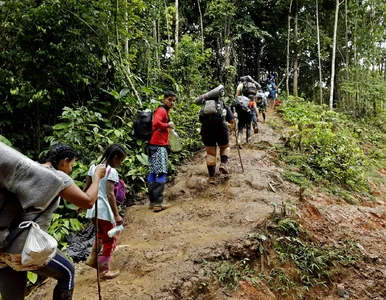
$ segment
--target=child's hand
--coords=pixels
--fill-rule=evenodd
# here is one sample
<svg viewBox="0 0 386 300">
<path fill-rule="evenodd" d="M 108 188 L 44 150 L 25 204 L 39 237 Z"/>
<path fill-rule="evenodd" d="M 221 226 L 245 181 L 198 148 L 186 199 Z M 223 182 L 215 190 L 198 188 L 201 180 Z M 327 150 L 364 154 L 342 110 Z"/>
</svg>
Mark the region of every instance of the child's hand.
<svg viewBox="0 0 386 300">
<path fill-rule="evenodd" d="M 123 223 L 123 218 L 119 215 L 114 217 L 115 219 L 116 226 L 124 224 Z"/>
</svg>

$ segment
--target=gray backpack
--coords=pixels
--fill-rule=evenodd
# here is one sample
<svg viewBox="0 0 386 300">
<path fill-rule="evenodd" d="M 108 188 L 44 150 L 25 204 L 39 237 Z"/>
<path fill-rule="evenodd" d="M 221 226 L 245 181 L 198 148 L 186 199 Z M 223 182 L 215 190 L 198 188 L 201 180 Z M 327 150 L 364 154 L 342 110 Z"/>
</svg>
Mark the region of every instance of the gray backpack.
<svg viewBox="0 0 386 300">
<path fill-rule="evenodd" d="M 214 100 L 208 99 L 209 100 L 204 100 L 203 106 L 200 111 L 199 114 L 199 121 L 202 123 L 220 123 L 224 121 L 226 114 L 226 110 L 223 101 L 219 99 L 218 100 Z"/>
</svg>

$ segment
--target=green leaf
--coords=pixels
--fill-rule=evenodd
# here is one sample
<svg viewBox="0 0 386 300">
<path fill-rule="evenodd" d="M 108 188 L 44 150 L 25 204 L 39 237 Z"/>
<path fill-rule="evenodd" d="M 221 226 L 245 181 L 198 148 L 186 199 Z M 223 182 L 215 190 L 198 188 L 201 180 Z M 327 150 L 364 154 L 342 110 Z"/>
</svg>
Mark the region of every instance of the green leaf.
<svg viewBox="0 0 386 300">
<path fill-rule="evenodd" d="M 120 97 L 125 97 L 130 91 L 130 89 L 126 88 L 125 88 L 121 90 L 119 94 Z"/>
<path fill-rule="evenodd" d="M 55 130 L 62 130 L 68 128 L 68 124 L 66 123 L 59 123 L 53 126 L 54 131 Z"/>
<path fill-rule="evenodd" d="M 35 284 L 37 282 L 38 276 L 38 275 L 32 272 L 27 272 L 27 277 L 29 281 L 33 284 Z"/>
<path fill-rule="evenodd" d="M 10 146 L 12 146 L 12 143 L 6 138 L 4 136 L 0 135 L 0 142 L 2 142 L 7 145 Z"/>
<path fill-rule="evenodd" d="M 148 159 L 147 155 L 146 155 L 143 153 L 142 152 L 139 156 L 138 153 L 136 156 L 137 158 L 142 164 L 147 166 L 148 164 Z"/>
</svg>

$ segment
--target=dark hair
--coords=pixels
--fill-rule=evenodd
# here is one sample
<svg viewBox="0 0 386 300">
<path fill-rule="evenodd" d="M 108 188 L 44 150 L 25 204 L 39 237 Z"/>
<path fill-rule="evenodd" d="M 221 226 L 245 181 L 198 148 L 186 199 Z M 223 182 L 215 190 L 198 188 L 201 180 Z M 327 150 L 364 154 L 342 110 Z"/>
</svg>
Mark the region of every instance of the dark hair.
<svg viewBox="0 0 386 300">
<path fill-rule="evenodd" d="M 58 165 L 60 161 L 66 158 L 70 160 L 74 159 L 78 156 L 74 149 L 71 147 L 65 144 L 60 144 L 60 143 L 55 145 L 50 148 L 42 162 L 44 163 L 46 162 L 50 162 L 52 166 L 56 169 L 58 169 Z"/>
<path fill-rule="evenodd" d="M 105 150 L 105 151 L 100 161 L 101 164 L 105 159 L 107 162 L 107 163 L 116 156 L 117 156 L 120 158 L 121 158 L 127 155 L 127 153 L 125 149 L 121 144 L 116 143 L 109 145 Z"/>
<path fill-rule="evenodd" d="M 163 96 L 165 97 L 163 98 L 173 97 L 177 98 L 176 94 L 172 91 L 165 91 Z"/>
</svg>

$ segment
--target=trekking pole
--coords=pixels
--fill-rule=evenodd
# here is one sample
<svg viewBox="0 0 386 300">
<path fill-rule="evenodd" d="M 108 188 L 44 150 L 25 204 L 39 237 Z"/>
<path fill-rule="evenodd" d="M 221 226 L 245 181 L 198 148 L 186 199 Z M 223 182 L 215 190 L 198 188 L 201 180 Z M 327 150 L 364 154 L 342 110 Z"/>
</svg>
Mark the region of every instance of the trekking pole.
<svg viewBox="0 0 386 300">
<path fill-rule="evenodd" d="M 238 142 L 238 119 L 236 116 L 235 120 L 236 119 L 234 128 L 235 132 L 236 141 L 236 145 L 238 153 L 238 155 L 239 157 L 242 170 L 243 174 L 244 173 L 244 169 L 242 160 L 240 152 L 240 148 Z M 233 108 L 233 113 L 235 113 L 235 108 Z"/>
<path fill-rule="evenodd" d="M 97 267 L 97 283 L 99 300 L 102 300 L 101 291 L 100 278 L 99 259 L 99 251 L 100 251 L 98 243 L 98 196 L 97 199 L 95 203 L 95 237 L 96 249 Z M 106 170 L 108 165 L 106 163 Z"/>
</svg>

